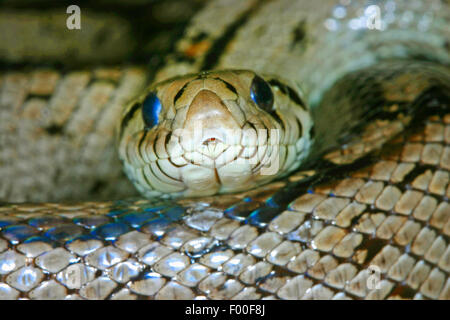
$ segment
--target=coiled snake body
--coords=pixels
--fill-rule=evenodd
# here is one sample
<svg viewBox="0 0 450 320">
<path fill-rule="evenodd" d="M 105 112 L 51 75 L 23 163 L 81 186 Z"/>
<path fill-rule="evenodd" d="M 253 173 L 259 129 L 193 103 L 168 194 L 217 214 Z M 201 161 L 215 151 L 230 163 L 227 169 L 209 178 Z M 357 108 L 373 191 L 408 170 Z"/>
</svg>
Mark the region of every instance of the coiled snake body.
<svg viewBox="0 0 450 320">
<path fill-rule="evenodd" d="M 5 203 L 0 209 L 0 298 L 175 299 L 211 298 L 216 299 L 282 299 L 409 298 L 450 299 L 450 243 L 449 171 L 450 167 L 450 117 L 448 113 L 449 71 L 449 7 L 444 1 L 374 1 L 290 1 L 218 0 L 207 4 L 192 20 L 175 50 L 145 89 L 145 72 L 137 67 L 58 73 L 53 70 L 11 71 L 2 77 L 2 148 L 0 156 L 3 178 L 0 196 Z M 146 200 L 137 199 L 67 203 L 50 203 L 41 201 L 84 198 L 95 192 L 97 199 L 130 195 L 132 190 L 120 176 L 119 163 L 113 150 L 116 146 L 127 175 Z M 20 142 L 26 140 L 33 158 L 36 168 L 24 161 Z M 118 144 L 111 143 L 115 126 Z M 35 203 L 6 203 L 28 200 Z"/>
</svg>

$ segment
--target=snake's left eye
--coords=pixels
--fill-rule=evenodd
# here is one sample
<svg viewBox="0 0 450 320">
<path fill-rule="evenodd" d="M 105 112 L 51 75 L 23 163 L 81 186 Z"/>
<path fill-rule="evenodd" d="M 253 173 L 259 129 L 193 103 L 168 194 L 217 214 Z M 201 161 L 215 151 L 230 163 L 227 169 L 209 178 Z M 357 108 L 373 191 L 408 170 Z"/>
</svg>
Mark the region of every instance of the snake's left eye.
<svg viewBox="0 0 450 320">
<path fill-rule="evenodd" d="M 144 99 L 142 107 L 142 113 L 146 128 L 149 129 L 158 124 L 158 120 L 162 107 L 161 102 L 157 96 L 155 92 L 152 92 Z"/>
<path fill-rule="evenodd" d="M 268 83 L 259 76 L 255 76 L 252 82 L 251 87 L 250 95 L 253 101 L 262 109 L 268 112 L 272 111 L 272 107 L 274 102 L 274 97 L 271 89 Z"/>
</svg>

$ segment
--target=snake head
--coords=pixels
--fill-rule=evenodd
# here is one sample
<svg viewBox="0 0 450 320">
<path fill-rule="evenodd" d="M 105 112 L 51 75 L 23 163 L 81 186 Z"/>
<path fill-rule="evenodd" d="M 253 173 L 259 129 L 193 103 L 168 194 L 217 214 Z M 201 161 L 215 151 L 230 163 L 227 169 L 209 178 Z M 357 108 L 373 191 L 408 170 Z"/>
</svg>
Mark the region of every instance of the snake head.
<svg viewBox="0 0 450 320">
<path fill-rule="evenodd" d="M 226 70 L 187 75 L 170 79 L 150 86 L 140 98 L 126 107 L 119 126 L 119 156 L 124 164 L 125 171 L 140 192 L 147 197 L 167 195 L 189 197 L 210 195 L 248 190 L 286 174 L 295 169 L 306 155 L 309 144 L 312 122 L 308 111 L 295 91 L 285 83 L 272 77 L 262 76 L 246 70 Z"/>
</svg>

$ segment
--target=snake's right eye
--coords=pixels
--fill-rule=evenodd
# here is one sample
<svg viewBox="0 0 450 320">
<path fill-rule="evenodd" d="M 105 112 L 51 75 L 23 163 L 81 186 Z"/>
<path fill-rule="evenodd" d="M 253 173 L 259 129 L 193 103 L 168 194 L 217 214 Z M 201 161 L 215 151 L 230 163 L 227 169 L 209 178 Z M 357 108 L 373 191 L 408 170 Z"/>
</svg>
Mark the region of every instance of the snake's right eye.
<svg viewBox="0 0 450 320">
<path fill-rule="evenodd" d="M 147 129 L 151 129 L 153 127 L 158 124 L 158 120 L 160 112 L 161 112 L 162 106 L 160 99 L 158 98 L 155 92 L 152 92 L 144 99 L 142 107 L 142 114 L 145 125 Z"/>
<path fill-rule="evenodd" d="M 274 97 L 271 89 L 268 83 L 259 76 L 255 76 L 252 82 L 251 87 L 250 95 L 252 100 L 262 109 L 268 112 L 270 112 L 272 109 L 274 101 Z"/>
</svg>

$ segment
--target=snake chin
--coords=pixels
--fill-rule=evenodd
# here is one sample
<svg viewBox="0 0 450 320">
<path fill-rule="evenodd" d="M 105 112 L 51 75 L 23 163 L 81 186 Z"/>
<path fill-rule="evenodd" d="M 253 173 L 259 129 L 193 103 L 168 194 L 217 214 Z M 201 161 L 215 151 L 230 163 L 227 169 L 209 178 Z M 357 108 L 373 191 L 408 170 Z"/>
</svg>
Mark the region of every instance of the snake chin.
<svg viewBox="0 0 450 320">
<path fill-rule="evenodd" d="M 292 101 L 292 94 L 283 88 L 279 89 L 280 81 L 266 81 L 251 71 L 239 70 L 227 70 L 185 76 L 167 80 L 153 86 L 140 98 L 138 105 L 145 104 L 149 96 L 153 102 L 158 98 L 162 106 L 157 118 L 152 113 L 152 128 L 146 126 L 146 115 L 136 111 L 135 103 L 126 110 L 123 119 L 127 119 L 127 123 L 121 123 L 119 147 L 119 155 L 124 165 L 125 171 L 136 187 L 143 195 L 149 198 L 157 196 L 184 197 L 204 196 L 244 191 L 266 183 L 285 175 L 298 167 L 309 146 L 310 139 L 308 133 L 312 123 L 306 110 L 298 105 L 298 99 Z"/>
</svg>

